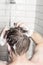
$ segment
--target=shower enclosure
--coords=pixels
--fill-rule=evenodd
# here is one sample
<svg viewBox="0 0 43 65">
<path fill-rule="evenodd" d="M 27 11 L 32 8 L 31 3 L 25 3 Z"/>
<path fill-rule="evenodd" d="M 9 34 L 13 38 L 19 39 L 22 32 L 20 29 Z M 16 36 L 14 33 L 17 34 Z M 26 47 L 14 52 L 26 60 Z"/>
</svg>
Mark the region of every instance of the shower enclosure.
<svg viewBox="0 0 43 65">
<path fill-rule="evenodd" d="M 13 26 L 13 24 L 14 22 L 22 22 L 25 23 L 29 30 L 30 31 L 30 35 L 33 31 L 36 31 L 39 32 L 41 35 L 43 35 L 43 0 L 0 0 L 0 33 L 3 28 L 3 27 L 8 26 L 9 27 L 9 26 Z M 0 57 L 1 57 L 1 55 L 3 56 L 4 55 L 6 56 L 6 53 L 5 54 L 2 53 L 6 52 L 6 50 L 5 50 L 1 53 L 2 50 L 0 50 Z M 0 49 L 3 49 L 3 48 L 5 49 L 6 47 L 4 47 L 2 48 L 1 46 Z M 2 57 L 3 58 L 3 57 Z M 6 57 L 5 58 L 6 58 Z"/>
<path fill-rule="evenodd" d="M 29 30 L 32 32 L 34 30 L 35 14 L 36 14 L 36 0 L 0 0 L 1 2 L 0 2 L 1 4 L 0 4 L 0 7 L 2 5 L 2 8 L 1 7 L 0 8 L 1 8 L 1 10 L 2 12 L 0 16 L 0 23 L 2 24 L 0 25 L 0 31 L 2 28 L 5 27 L 6 24 L 7 26 L 13 26 L 13 24 L 14 22 L 22 22 L 25 23 Z M 3 25 L 3 27 L 1 25 Z M 2 13 L 4 13 L 2 14 Z M 4 14 L 4 15 L 3 15 Z M 2 15 L 2 16 L 1 15 Z"/>
<path fill-rule="evenodd" d="M 43 0 L 37 0 L 36 3 L 36 9 L 35 22 L 35 31 L 39 32 L 43 37 Z"/>
</svg>

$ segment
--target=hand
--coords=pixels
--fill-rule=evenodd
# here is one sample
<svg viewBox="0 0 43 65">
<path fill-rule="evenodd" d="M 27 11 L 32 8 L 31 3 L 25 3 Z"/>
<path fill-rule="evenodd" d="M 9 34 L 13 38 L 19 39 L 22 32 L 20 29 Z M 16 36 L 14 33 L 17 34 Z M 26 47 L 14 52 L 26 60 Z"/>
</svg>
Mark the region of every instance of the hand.
<svg viewBox="0 0 43 65">
<path fill-rule="evenodd" d="M 0 61 L 0 65 L 7 65 L 7 62 L 5 61 Z"/>
<path fill-rule="evenodd" d="M 2 32 L 0 38 L 0 44 L 1 46 L 5 45 L 6 41 L 3 37 L 4 37 L 5 31 L 9 29 L 6 27 L 5 27 Z"/>
</svg>

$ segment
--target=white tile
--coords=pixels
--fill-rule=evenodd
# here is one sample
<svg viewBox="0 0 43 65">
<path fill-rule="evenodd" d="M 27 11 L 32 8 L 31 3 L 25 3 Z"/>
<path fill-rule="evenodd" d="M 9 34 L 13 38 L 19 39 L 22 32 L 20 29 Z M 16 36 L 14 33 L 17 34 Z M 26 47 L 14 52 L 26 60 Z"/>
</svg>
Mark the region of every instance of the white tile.
<svg viewBox="0 0 43 65">
<path fill-rule="evenodd" d="M 43 34 L 43 28 L 41 28 L 41 26 L 35 24 L 35 31 L 39 32 L 42 36 Z"/>
<path fill-rule="evenodd" d="M 38 24 L 38 20 L 39 21 L 35 16 L 35 24 Z"/>
<path fill-rule="evenodd" d="M 25 16 L 25 11 L 16 11 L 16 16 L 22 17 L 20 16 Z"/>
<path fill-rule="evenodd" d="M 39 6 L 41 5 L 37 6 L 36 7 L 36 11 L 40 13 L 43 13 L 43 6 Z"/>
<path fill-rule="evenodd" d="M 26 3 L 29 4 L 36 5 L 36 0 L 26 0 Z"/>
<path fill-rule="evenodd" d="M 27 7 L 23 4 L 19 5 L 21 4 L 17 4 L 16 7 L 17 12 L 18 10 L 22 11 L 20 10 L 25 10 L 26 8 Z"/>
<path fill-rule="evenodd" d="M 36 15 L 36 17 L 43 20 L 43 13 L 41 13 L 37 12 Z"/>
<path fill-rule="evenodd" d="M 35 16 L 35 10 L 34 12 L 32 11 L 27 12 L 26 10 L 25 14 L 25 18 L 26 17 L 34 18 Z"/>
<path fill-rule="evenodd" d="M 15 3 L 25 4 L 25 0 L 14 0 L 17 2 Z"/>
<path fill-rule="evenodd" d="M 26 11 L 35 11 L 36 9 L 36 5 L 29 5 L 29 4 L 24 7 L 26 7 Z"/>
<path fill-rule="evenodd" d="M 0 0 L 0 4 L 4 4 L 5 2 L 5 0 Z"/>
<path fill-rule="evenodd" d="M 5 15 L 5 10 L 0 10 L 0 17 L 6 16 Z"/>
<path fill-rule="evenodd" d="M 37 5 L 43 5 L 43 0 L 37 0 L 36 4 L 37 2 Z"/>
<path fill-rule="evenodd" d="M 41 27 L 43 28 L 43 20 L 41 21 L 40 19 L 38 23 L 40 26 Z"/>
<path fill-rule="evenodd" d="M 0 10 L 4 10 L 5 8 L 5 4 L 0 4 Z"/>
</svg>

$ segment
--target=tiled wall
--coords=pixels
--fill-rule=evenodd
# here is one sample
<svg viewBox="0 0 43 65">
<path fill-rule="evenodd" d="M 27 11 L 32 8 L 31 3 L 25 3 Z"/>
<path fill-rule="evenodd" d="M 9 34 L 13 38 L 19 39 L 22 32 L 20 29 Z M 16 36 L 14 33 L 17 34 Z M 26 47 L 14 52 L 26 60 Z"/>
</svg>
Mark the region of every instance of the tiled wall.
<svg viewBox="0 0 43 65">
<path fill-rule="evenodd" d="M 37 0 L 36 5 L 36 15 L 35 19 L 36 17 L 35 22 L 35 31 L 36 31 L 43 35 L 43 0 Z"/>
<path fill-rule="evenodd" d="M 0 0 L 1 1 L 0 4 L 0 14 L 1 12 L 0 17 L 0 28 L 2 28 L 4 27 L 4 25 L 8 25 L 9 23 L 10 22 L 26 22 L 27 26 L 29 26 L 29 29 L 33 30 L 34 26 L 35 17 L 36 5 L 36 0 L 15 0 L 16 4 L 11 4 L 7 3 L 10 1 L 8 0 Z M 11 24 L 12 24 L 13 23 L 11 23 Z M 2 26 L 3 26 L 3 27 L 2 27 Z"/>
<path fill-rule="evenodd" d="M 0 0 L 0 30 L 7 24 L 8 25 L 6 14 L 6 5 L 5 7 L 6 3 L 5 5 L 5 0 Z"/>
<path fill-rule="evenodd" d="M 3 45 L 5 46 L 0 46 L 0 60 L 7 61 L 8 61 L 8 52 L 7 48 L 8 50 L 7 45 Z"/>
<path fill-rule="evenodd" d="M 34 26 L 35 18 L 36 4 L 36 0 L 15 0 L 16 2 L 16 4 L 11 6 L 11 22 L 22 22 L 26 22 L 26 26 L 27 25 L 29 29 L 33 30 Z M 12 24 L 13 23 L 11 23 L 11 24 Z"/>
</svg>

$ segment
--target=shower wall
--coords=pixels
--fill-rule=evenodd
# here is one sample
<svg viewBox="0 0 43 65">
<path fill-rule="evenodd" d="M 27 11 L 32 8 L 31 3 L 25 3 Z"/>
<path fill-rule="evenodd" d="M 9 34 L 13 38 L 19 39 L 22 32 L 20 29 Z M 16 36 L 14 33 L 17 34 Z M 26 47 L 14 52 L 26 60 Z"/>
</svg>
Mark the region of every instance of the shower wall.
<svg viewBox="0 0 43 65">
<path fill-rule="evenodd" d="M 34 28 L 35 17 L 36 5 L 36 0 L 15 0 L 16 2 L 15 6 L 14 3 L 12 6 L 11 4 L 11 26 L 13 23 L 12 22 L 22 22 L 26 24 L 28 27 L 30 31 L 30 29 L 33 30 Z"/>
<path fill-rule="evenodd" d="M 13 22 L 26 22 L 27 25 L 29 29 L 33 30 L 34 28 L 35 17 L 36 5 L 36 0 L 15 0 L 16 4 L 9 4 L 9 1 L 11 0 L 0 0 L 0 31 L 6 24 L 8 26 L 10 21 L 11 25 L 13 25 Z"/>
<path fill-rule="evenodd" d="M 43 0 L 37 0 L 36 3 L 36 11 L 35 24 L 35 31 L 39 32 L 42 36 L 43 34 Z"/>
<path fill-rule="evenodd" d="M 4 26 L 7 25 L 8 25 L 8 18 L 6 16 L 6 11 L 5 0 L 0 0 L 0 32 Z"/>
</svg>

